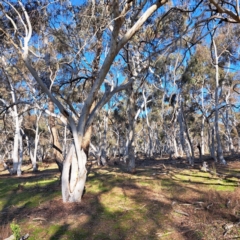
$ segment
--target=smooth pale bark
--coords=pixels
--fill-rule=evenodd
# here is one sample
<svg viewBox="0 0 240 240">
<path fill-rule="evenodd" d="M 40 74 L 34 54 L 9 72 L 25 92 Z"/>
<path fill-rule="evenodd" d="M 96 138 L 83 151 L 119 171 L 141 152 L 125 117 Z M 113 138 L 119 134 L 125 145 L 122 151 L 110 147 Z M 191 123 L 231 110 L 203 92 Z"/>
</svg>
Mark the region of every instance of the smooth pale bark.
<svg viewBox="0 0 240 240">
<path fill-rule="evenodd" d="M 194 150 L 192 142 L 190 137 L 189 130 L 187 126 L 187 124 L 182 110 L 183 117 L 184 125 L 184 126 L 188 142 L 187 140 L 187 142 L 189 145 L 189 147 L 191 151 L 191 165 L 194 165 L 194 161 L 195 157 L 194 154 Z"/>
<path fill-rule="evenodd" d="M 37 159 L 37 153 L 39 140 L 40 136 L 39 131 L 39 123 L 41 116 L 42 113 L 40 112 L 41 113 L 37 114 L 36 125 L 35 134 L 34 147 L 34 151 L 33 158 L 30 159 L 32 160 L 33 172 L 34 172 L 38 170 Z"/>
<path fill-rule="evenodd" d="M 201 154 L 203 155 L 205 154 L 205 150 L 204 135 L 204 129 L 205 117 L 203 113 L 202 114 L 201 129 L 200 135 L 201 139 Z M 202 85 L 201 92 L 201 96 L 202 94 L 201 99 L 202 109 L 204 112 L 204 89 Z"/>
<path fill-rule="evenodd" d="M 127 112 L 128 120 L 129 124 L 126 139 L 125 150 L 125 154 L 124 159 L 128 160 L 127 161 L 128 167 L 127 166 L 128 171 L 134 173 L 135 171 L 135 152 L 136 152 L 134 140 L 135 140 L 135 125 L 140 113 L 144 109 L 145 103 L 144 101 L 136 112 L 136 109 L 135 111 L 136 103 L 136 92 L 135 94 L 132 87 L 130 88 L 129 88 L 127 92 L 128 96 L 128 105 L 127 103 L 128 108 Z M 146 148 L 146 150 L 143 150 L 146 154 L 148 148 L 147 143 L 147 141 L 145 141 L 144 149 Z M 152 101 L 148 100 L 147 102 L 146 100 L 146 104 Z M 142 131 L 143 129 L 139 130 Z"/>
<path fill-rule="evenodd" d="M 127 160 L 127 170 L 132 173 L 133 173 L 136 171 L 135 166 L 135 156 L 134 152 L 135 148 L 134 144 L 135 130 L 135 114 L 136 116 L 135 109 L 136 102 L 135 99 L 135 95 L 133 89 L 133 87 L 132 87 L 127 91 L 128 95 L 128 108 L 127 113 L 129 125 L 128 123 L 128 138 L 127 151 L 128 155 Z"/>
<path fill-rule="evenodd" d="M 174 133 L 173 138 L 174 153 L 174 157 L 176 158 L 180 157 L 179 156 L 178 148 L 176 138 L 177 129 L 174 129 L 173 132 Z"/>
<path fill-rule="evenodd" d="M 109 109 L 104 116 L 103 124 L 104 126 L 103 134 L 102 134 L 100 139 L 101 145 L 99 149 L 98 158 L 98 163 L 99 165 L 103 165 L 103 166 L 107 165 L 107 139 L 108 123 L 108 115 Z"/>
<path fill-rule="evenodd" d="M 17 173 L 18 166 L 19 160 L 18 156 L 19 140 L 19 134 L 20 130 L 19 125 L 18 114 L 16 109 L 14 109 L 13 112 L 13 117 L 15 125 L 14 128 L 15 128 L 14 135 L 13 149 L 12 153 L 13 165 L 12 173 L 14 174 Z"/>
<path fill-rule="evenodd" d="M 78 140 L 77 129 L 72 128 L 72 133 L 74 137 L 74 141 L 69 150 L 68 154 L 63 162 L 62 179 L 62 194 L 63 202 L 80 202 L 84 193 L 86 179 L 87 177 L 87 172 L 86 165 L 88 157 L 90 142 L 91 135 L 92 131 L 92 125 L 86 131 L 82 139 L 81 146 Z M 95 102 L 93 102 L 90 111 L 95 107 Z"/>
<path fill-rule="evenodd" d="M 153 155 L 153 145 L 152 138 L 151 134 L 152 136 L 152 131 L 151 127 L 149 123 L 148 115 L 147 106 L 147 99 L 145 94 L 145 90 L 143 89 L 142 93 L 143 93 L 144 104 L 144 108 L 145 112 L 146 120 L 148 132 L 148 146 L 147 153 L 149 157 L 152 157 Z"/>
<path fill-rule="evenodd" d="M 19 134 L 19 160 L 17 170 L 17 175 L 20 176 L 21 176 L 22 171 L 21 170 L 23 159 L 23 141 L 22 139 L 23 133 L 20 129 Z"/>
<path fill-rule="evenodd" d="M 182 148 L 182 149 L 185 153 L 187 158 L 190 165 L 192 165 L 192 158 L 190 154 L 190 152 L 189 145 L 186 143 L 184 133 L 186 132 L 185 129 L 184 121 L 181 108 L 180 106 L 178 113 L 178 120 L 180 128 L 180 141 Z"/>
<path fill-rule="evenodd" d="M 200 138 L 201 136 L 201 152 L 203 156 L 205 153 L 205 148 L 204 133 L 204 128 L 205 118 L 206 117 L 202 116 L 201 127 Z"/>
<path fill-rule="evenodd" d="M 14 125 L 15 130 L 14 131 L 14 135 L 13 152 L 12 151 L 13 167 L 12 172 L 13 174 L 17 173 L 19 161 L 18 150 L 19 152 L 19 145 L 20 129 L 20 125 L 17 108 L 17 105 L 14 105 L 13 107 L 12 114 Z M 11 84 L 11 90 L 12 100 L 14 104 L 16 102 L 16 98 L 14 90 Z"/>
<path fill-rule="evenodd" d="M 7 72 L 4 71 L 5 74 L 9 84 L 11 96 L 12 96 L 12 100 L 13 106 L 9 108 L 13 121 L 14 125 L 14 135 L 13 148 L 12 155 L 13 163 L 13 167 L 11 170 L 11 174 L 15 174 L 17 173 L 19 177 L 21 175 L 22 155 L 23 155 L 22 140 L 20 131 L 21 129 L 20 127 L 22 123 L 23 118 L 22 116 L 20 117 L 18 116 L 17 101 L 15 93 L 15 90 L 13 86 L 10 78 Z M 3 104 L 7 106 L 7 104 L 2 98 L 1 101 Z M 6 63 L 3 58 L 2 61 L 3 63 L 6 67 Z M 20 150 L 19 148 L 20 146 Z M 20 153 L 20 157 L 19 155 Z"/>
<path fill-rule="evenodd" d="M 49 117 L 49 126 L 51 134 L 52 143 L 53 149 L 53 155 L 54 159 L 58 166 L 60 172 L 62 172 L 63 164 L 62 147 L 59 141 L 59 138 L 57 128 L 55 122 L 55 118 L 50 114 Z M 48 106 L 49 113 L 54 113 L 54 103 L 49 99 Z"/>
<path fill-rule="evenodd" d="M 97 157 L 97 155 L 99 151 L 98 147 L 96 146 L 91 142 L 90 145 L 90 153 L 92 153 L 93 154 L 96 159 Z"/>
<path fill-rule="evenodd" d="M 225 122 L 224 120 L 227 136 L 227 143 L 229 150 L 231 153 L 232 154 L 234 153 L 234 149 L 233 142 L 231 134 L 231 131 L 229 121 L 229 111 L 230 109 L 229 104 L 230 90 L 230 86 L 228 89 L 227 95 L 226 93 L 225 100 L 227 105 L 226 109 Z"/>
<path fill-rule="evenodd" d="M 64 162 L 63 161 L 62 182 L 62 194 L 63 202 L 77 202 L 81 201 L 81 200 L 84 190 L 87 174 L 87 171 L 85 166 L 87 161 L 87 157 L 84 151 L 80 149 L 80 155 L 82 162 L 81 161 L 80 165 L 75 152 L 75 148 L 74 144 L 72 144 Z M 69 181 L 70 178 L 70 183 Z"/>
<path fill-rule="evenodd" d="M 15 43 L 15 38 L 11 38 L 11 36 L 7 35 L 11 43 L 22 57 L 27 68 L 45 93 L 58 108 L 61 114 L 66 117 L 67 120 L 73 134 L 74 142 L 69 151 L 63 164 L 62 185 L 62 194 L 64 202 L 80 202 L 86 179 L 86 167 L 87 151 L 89 146 L 88 139 L 90 143 L 91 130 L 89 132 L 89 127 L 92 123 L 90 120 L 88 123 L 88 118 L 91 111 L 91 107 L 97 98 L 99 90 L 108 73 L 113 62 L 119 52 L 124 46 L 135 34 L 152 14 L 160 7 L 167 3 L 167 0 L 163 0 L 161 1 L 157 1 L 145 10 L 129 30 L 121 37 L 120 30 L 125 21 L 125 17 L 131 8 L 132 6 L 132 1 L 126 2 L 120 13 L 119 9 L 120 7 L 117 1 L 114 2 L 113 10 L 112 14 L 113 18 L 113 27 L 110 46 L 108 53 L 100 69 L 94 77 L 95 77 L 93 85 L 84 103 L 79 120 L 76 127 L 75 122 L 67 110 L 58 99 L 56 99 L 43 82 L 36 71 L 33 67 L 29 55 L 29 42 L 32 36 L 32 27 L 30 18 L 26 10 L 20 0 L 18 3 L 21 8 L 23 14 L 17 13 L 20 23 L 25 30 L 25 36 L 20 38 L 23 38 L 23 46 L 19 46 L 19 39 Z M 70 171 L 77 171 L 77 177 L 75 177 L 70 181 L 75 181 L 75 185 L 74 190 L 70 190 L 71 182 L 69 185 L 69 172 L 72 162 L 76 158 L 78 169 L 73 169 Z M 84 144 L 85 142 L 84 138 L 87 132 L 87 145 Z M 19 31 L 12 18 L 11 20 L 16 26 L 15 31 Z M 14 7 L 11 4 L 10 7 Z"/>
<path fill-rule="evenodd" d="M 172 131 L 171 130 L 172 135 L 171 138 L 173 139 L 171 139 L 173 147 L 172 149 L 174 149 L 174 157 L 177 158 L 179 157 L 179 152 L 177 138 L 177 133 L 178 129 L 177 126 L 177 122 L 178 118 L 176 116 L 177 112 L 176 114 L 177 106 L 178 105 L 177 102 L 174 106 L 173 111 L 173 116 L 171 121 L 171 125 Z M 169 136 L 168 132 L 167 134 L 166 132 L 166 136 Z M 178 99 L 179 96 L 177 95 L 176 99 Z M 164 121 L 164 119 L 161 120 Z M 182 147 L 180 146 L 179 146 L 180 148 Z M 166 128 L 167 130 L 167 125 Z M 163 99 L 162 101 L 164 101 Z"/>
<path fill-rule="evenodd" d="M 113 151 L 113 157 L 115 158 L 118 153 L 120 156 L 120 135 L 118 129 L 117 128 L 113 131 L 116 135 L 116 144 Z"/>
<path fill-rule="evenodd" d="M 217 143 L 217 157 L 221 164 L 226 164 L 226 162 L 224 158 L 223 153 L 220 136 L 219 127 L 219 110 L 218 112 L 219 104 L 219 88 L 220 90 L 219 81 L 219 75 L 218 58 L 217 46 L 216 48 L 215 40 L 213 40 L 214 51 L 215 55 L 215 85 L 216 83 L 215 90 L 215 132 Z"/>
<path fill-rule="evenodd" d="M 124 156 L 123 157 L 124 163 L 126 163 L 128 158 L 128 153 L 129 139 L 129 135 L 128 137 L 129 133 L 130 132 L 126 132 L 126 139 L 124 152 Z"/>
<path fill-rule="evenodd" d="M 209 136 L 211 136 L 211 143 L 210 146 L 209 144 L 210 148 L 211 155 L 215 162 L 217 162 L 217 160 L 215 152 L 215 137 L 214 139 L 215 134 L 214 127 L 212 127 L 212 132 L 210 128 L 209 130 Z"/>
</svg>

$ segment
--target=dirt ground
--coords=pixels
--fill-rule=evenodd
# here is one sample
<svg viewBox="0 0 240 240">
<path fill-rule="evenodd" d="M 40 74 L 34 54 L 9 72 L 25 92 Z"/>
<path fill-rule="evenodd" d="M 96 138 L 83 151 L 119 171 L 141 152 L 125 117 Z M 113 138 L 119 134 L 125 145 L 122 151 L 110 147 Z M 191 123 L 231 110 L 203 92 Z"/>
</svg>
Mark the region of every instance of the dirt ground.
<svg viewBox="0 0 240 240">
<path fill-rule="evenodd" d="M 0 240 L 12 234 L 8 223 L 16 221 L 25 233 L 29 231 L 31 239 L 130 239 L 187 239 L 191 240 L 218 239 L 240 239 L 240 165 L 239 156 L 226 157 L 228 162 L 227 166 L 216 164 L 208 157 L 204 159 L 208 164 L 210 171 L 201 176 L 202 182 L 198 180 L 198 172 L 202 173 L 201 168 L 202 163 L 198 162 L 192 167 L 188 165 L 185 159 L 168 160 L 157 157 L 148 160 L 143 156 L 137 159 L 137 170 L 135 176 L 123 172 L 124 164 L 113 159 L 111 166 L 101 168 L 92 165 L 91 173 L 96 175 L 89 180 L 87 186 L 87 191 L 81 203 L 73 203 L 63 204 L 60 195 L 48 201 L 39 202 L 38 206 L 29 208 L 25 206 L 19 207 L 13 205 L 5 207 L 0 213 L 0 223 L 1 229 Z M 26 171 L 21 178 L 26 179 L 38 178 L 44 176 L 59 176 L 57 169 L 46 169 L 35 175 Z M 96 193 L 88 190 L 92 188 L 98 178 L 104 182 L 102 190 Z M 36 191 L 49 192 L 60 191 L 60 184 L 57 182 L 48 189 L 39 187 Z M 118 210 L 107 214 L 103 206 L 105 202 L 111 205 L 111 201 Z M 41 230 L 51 225 L 60 226 L 52 235 Z M 39 233 L 31 236 L 30 224 L 39 227 Z M 121 204 L 121 200 L 115 200 L 114 197 L 119 195 L 124 197 L 125 204 Z M 224 188 L 219 191 L 215 189 L 214 185 Z M 1 175 L 0 180 L 10 177 L 6 175 Z M 24 191 L 20 184 L 18 192 Z M 82 229 L 80 236 L 76 229 Z M 108 193 L 112 195 L 110 199 L 106 197 Z M 234 190 L 227 188 L 234 185 Z M 157 187 L 160 181 L 162 186 Z M 215 182 L 209 183 L 214 178 Z M 118 178 L 118 181 L 112 180 Z"/>
</svg>

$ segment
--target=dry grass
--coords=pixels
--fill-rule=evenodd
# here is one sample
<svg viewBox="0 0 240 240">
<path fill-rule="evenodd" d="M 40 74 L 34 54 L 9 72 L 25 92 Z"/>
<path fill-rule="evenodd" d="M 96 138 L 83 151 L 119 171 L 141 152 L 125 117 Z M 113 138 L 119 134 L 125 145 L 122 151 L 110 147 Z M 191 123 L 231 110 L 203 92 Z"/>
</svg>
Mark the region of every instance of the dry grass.
<svg viewBox="0 0 240 240">
<path fill-rule="evenodd" d="M 87 182 L 87 191 L 81 204 L 62 204 L 58 175 L 52 166 L 35 175 L 25 172 L 24 176 L 20 178 L 7 176 L 1 177 L 0 188 L 1 215 L 0 220 L 1 233 L 0 240 L 9 235 L 9 224 L 14 221 L 20 225 L 23 234 L 30 233 L 30 239 L 101 239 L 117 239 L 121 240 L 148 239 L 174 239 L 182 240 L 219 239 L 240 237 L 238 222 L 240 218 L 240 192 L 238 175 L 240 167 L 239 161 L 230 162 L 228 167 L 216 166 L 216 172 L 221 172 L 223 176 L 217 176 L 199 171 L 199 166 L 190 169 L 183 161 L 172 164 L 162 159 L 157 160 L 138 160 L 137 174 L 133 175 L 125 173 L 119 168 L 113 167 L 101 168 L 93 167 Z M 234 225 L 226 232 L 222 226 L 230 223 Z M 19 184 L 25 186 L 19 191 Z"/>
</svg>

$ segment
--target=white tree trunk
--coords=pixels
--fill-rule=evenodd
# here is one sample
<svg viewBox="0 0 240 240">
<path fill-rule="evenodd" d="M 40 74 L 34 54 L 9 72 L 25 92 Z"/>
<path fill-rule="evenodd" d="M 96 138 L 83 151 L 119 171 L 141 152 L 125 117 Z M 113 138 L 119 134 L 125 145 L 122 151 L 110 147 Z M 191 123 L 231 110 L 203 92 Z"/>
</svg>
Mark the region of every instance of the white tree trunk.
<svg viewBox="0 0 240 240">
<path fill-rule="evenodd" d="M 218 110 L 219 104 L 219 74 L 218 61 L 218 57 L 216 45 L 214 40 L 213 39 L 213 43 L 215 55 L 215 73 L 216 71 L 215 79 L 216 83 L 215 92 L 215 131 L 217 143 L 217 155 L 218 159 L 222 164 L 226 164 L 226 162 L 223 156 L 223 152 L 221 142 L 219 130 L 219 114 Z"/>
<path fill-rule="evenodd" d="M 17 110 L 16 112 L 14 108 L 14 113 L 13 118 L 15 121 L 14 125 L 15 123 L 14 139 L 12 155 L 13 163 L 13 167 L 12 172 L 13 174 L 17 173 L 18 165 L 19 161 L 18 156 L 19 140 L 19 130 L 20 132 L 19 125 Z"/>
<path fill-rule="evenodd" d="M 21 130 L 19 133 L 19 159 L 17 171 L 17 175 L 20 176 L 21 176 L 22 170 L 21 172 L 21 168 L 23 160 L 23 144 L 22 137 L 23 133 Z"/>
<path fill-rule="evenodd" d="M 57 106 L 62 115 L 66 117 L 73 133 L 74 143 L 69 151 L 63 164 L 62 181 L 62 194 L 64 202 L 80 202 L 86 179 L 86 163 L 87 157 L 83 150 L 80 146 L 82 146 L 84 134 L 88 126 L 86 125 L 92 123 L 89 119 L 90 110 L 93 103 L 98 96 L 99 90 L 109 71 L 115 58 L 119 52 L 124 46 L 135 34 L 153 13 L 167 2 L 167 0 L 163 0 L 161 1 L 157 1 L 152 4 L 148 8 L 144 10 L 142 14 L 125 34 L 122 37 L 120 33 L 126 19 L 125 18 L 132 6 L 132 2 L 126 2 L 121 10 L 117 1 L 113 2 L 118 9 L 113 9 L 113 28 L 111 32 L 111 39 L 108 53 L 101 66 L 101 68 L 95 75 L 96 77 L 84 103 L 77 126 L 69 113 L 59 100 L 54 97 L 31 64 L 31 60 L 29 57 L 29 44 L 33 31 L 30 17 L 21 1 L 18 2 L 19 5 L 23 14 L 17 13 L 20 18 L 21 22 L 25 29 L 25 35 L 20 37 L 24 40 L 14 43 L 15 39 L 11 39 L 20 54 L 22 53 L 23 60 L 27 68 L 46 94 Z M 77 172 L 76 177 L 70 178 L 70 183 L 69 182 L 69 171 L 72 164 L 75 166 L 75 158 L 76 158 L 78 168 L 76 169 L 71 168 L 71 174 L 74 170 Z M 70 189 L 70 185 L 73 187 L 71 181 L 75 181 L 75 185 L 74 189 Z M 23 42 L 23 46 L 20 46 L 19 42 Z M 18 37 L 17 33 L 14 37 Z"/>
<path fill-rule="evenodd" d="M 148 148 L 147 152 L 149 157 L 152 157 L 153 155 L 153 146 L 151 133 L 152 131 L 151 127 L 149 123 L 147 108 L 147 99 L 145 95 L 145 91 L 144 88 L 142 92 L 143 94 L 144 104 L 144 108 L 146 119 L 147 126 L 148 132 Z"/>
<path fill-rule="evenodd" d="M 192 158 L 191 158 L 189 144 L 186 144 L 185 139 L 184 132 L 185 134 L 185 129 L 183 117 L 181 107 L 179 109 L 178 116 L 178 120 L 180 127 L 180 140 L 182 147 L 182 149 L 185 153 L 187 158 L 190 165 L 192 165 Z"/>
<path fill-rule="evenodd" d="M 108 123 L 108 115 L 109 109 L 106 114 L 105 116 L 104 114 L 104 129 L 101 140 L 101 146 L 99 152 L 99 157 L 98 155 L 99 159 L 98 162 L 104 166 L 107 165 L 107 139 Z"/>
<path fill-rule="evenodd" d="M 226 110 L 225 123 L 226 130 L 227 136 L 227 142 L 229 149 L 232 154 L 234 153 L 234 149 L 233 142 L 231 135 L 231 131 L 229 121 L 229 102 L 230 92 L 230 88 L 229 86 L 228 93 L 226 95 L 225 99 L 227 106 Z"/>
<path fill-rule="evenodd" d="M 204 129 L 205 117 L 203 113 L 202 114 L 201 130 L 200 134 L 201 140 L 201 152 L 203 156 L 205 153 L 205 149 L 204 134 Z M 204 112 L 204 90 L 203 85 L 201 90 L 202 94 L 202 100 L 201 98 L 202 109 Z"/>
<path fill-rule="evenodd" d="M 209 136 L 211 136 L 211 144 L 208 146 L 211 146 L 210 150 L 212 158 L 213 158 L 216 163 L 217 161 L 217 160 L 215 152 L 215 140 L 214 135 L 215 137 L 214 127 L 212 127 L 212 132 L 209 128 L 209 131 L 212 133 L 209 133 Z"/>
<path fill-rule="evenodd" d="M 20 123 L 17 109 L 17 105 L 14 105 L 11 112 L 12 113 L 13 121 L 15 126 L 13 127 L 15 128 L 14 135 L 13 152 L 12 151 L 13 166 L 12 173 L 15 174 L 18 172 L 21 175 L 19 168 L 19 157 L 18 153 L 19 149 L 20 133 Z M 16 103 L 16 98 L 14 90 L 12 84 L 11 85 L 10 79 L 8 79 L 11 90 L 12 99 L 13 103 Z"/>
<path fill-rule="evenodd" d="M 176 137 L 174 136 L 173 140 L 174 148 L 174 157 L 177 158 L 179 157 L 178 149 L 177 144 Z M 174 135 L 175 135 L 175 131 L 174 130 Z"/>
<path fill-rule="evenodd" d="M 38 170 L 37 161 L 37 153 L 39 140 L 40 136 L 39 131 L 39 121 L 41 117 L 41 112 L 37 115 L 36 124 L 35 135 L 34 148 L 34 152 L 32 162 L 33 170 L 34 172 Z"/>
<path fill-rule="evenodd" d="M 127 155 L 128 161 L 128 171 L 132 173 L 136 172 L 135 171 L 135 156 L 134 152 L 135 148 L 134 144 L 135 132 L 135 122 L 137 118 L 137 115 L 138 113 L 135 114 L 135 98 L 133 90 L 133 87 L 131 87 L 128 91 L 128 98 L 129 96 L 128 103 L 128 108 L 127 113 L 129 125 L 128 128 L 128 143 L 127 147 L 128 157 Z"/>
<path fill-rule="evenodd" d="M 75 147 L 73 143 L 63 163 L 62 180 L 62 194 L 63 202 L 81 202 L 82 197 L 84 190 L 87 175 L 87 171 L 85 166 L 86 164 L 87 159 L 86 155 L 83 150 L 79 150 L 80 154 L 80 158 L 78 159 L 75 151 Z"/>
</svg>

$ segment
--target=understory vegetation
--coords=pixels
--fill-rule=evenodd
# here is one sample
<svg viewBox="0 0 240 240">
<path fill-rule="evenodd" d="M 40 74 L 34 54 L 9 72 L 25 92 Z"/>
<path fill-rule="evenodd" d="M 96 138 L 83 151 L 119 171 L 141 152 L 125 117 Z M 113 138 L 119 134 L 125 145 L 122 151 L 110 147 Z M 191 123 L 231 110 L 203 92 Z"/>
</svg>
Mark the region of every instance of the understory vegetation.
<svg viewBox="0 0 240 240">
<path fill-rule="evenodd" d="M 240 174 L 240 9 L 239 0 L 109 0 L 0 0 L 0 198 L 0 240 L 8 237 L 18 239 L 65 239 L 126 240 L 143 239 L 204 240 L 240 238 L 239 178 Z"/>
<path fill-rule="evenodd" d="M 39 173 L 33 174 L 29 171 L 29 165 L 24 165 L 24 175 L 20 178 L 14 177 L 10 178 L 6 176 L 6 172 L 2 171 L 0 177 L 0 209 L 1 221 L 0 240 L 11 235 L 10 225 L 14 223 L 20 227 L 22 235 L 29 234 L 29 239 L 35 240 L 42 239 L 122 239 L 197 239 L 229 239 L 240 237 L 239 225 L 240 211 L 239 189 L 240 179 L 240 163 L 237 155 L 234 159 L 228 158 L 228 166 L 215 165 L 213 161 L 208 161 L 211 172 L 200 171 L 201 166 L 197 164 L 193 168 L 188 168 L 186 159 L 176 160 L 174 163 L 164 158 L 147 159 L 143 156 L 137 160 L 137 170 L 135 175 L 123 172 L 124 165 L 110 166 L 102 168 L 88 163 L 91 168 L 86 185 L 86 190 L 81 203 L 69 203 L 62 205 L 58 170 L 51 163 L 46 166 L 42 166 Z"/>
</svg>

